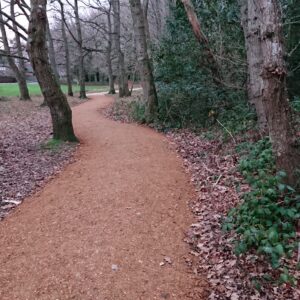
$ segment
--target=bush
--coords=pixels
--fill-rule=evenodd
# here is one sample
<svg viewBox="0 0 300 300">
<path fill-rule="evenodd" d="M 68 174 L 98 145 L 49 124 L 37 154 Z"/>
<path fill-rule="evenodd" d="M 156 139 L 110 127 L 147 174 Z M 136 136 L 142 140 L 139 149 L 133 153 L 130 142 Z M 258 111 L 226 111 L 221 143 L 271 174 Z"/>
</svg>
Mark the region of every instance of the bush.
<svg viewBox="0 0 300 300">
<path fill-rule="evenodd" d="M 239 6 L 230 4 L 222 5 L 221 14 L 218 0 L 204 4 L 212 6 L 209 10 L 198 6 L 202 5 L 197 2 L 195 7 L 199 9 L 199 16 L 207 32 L 212 32 L 211 27 L 221 22 L 227 28 L 222 33 L 226 41 L 222 45 L 223 49 L 222 58 L 218 62 L 224 79 L 228 85 L 216 82 L 210 65 L 207 64 L 207 58 L 201 46 L 196 40 L 192 31 L 181 2 L 174 7 L 170 7 L 172 12 L 167 24 L 167 30 L 158 47 L 153 51 L 154 69 L 155 79 L 158 92 L 159 108 L 158 121 L 166 127 L 204 127 L 210 125 L 214 119 L 210 117 L 213 110 L 215 118 L 219 116 L 226 117 L 227 111 L 231 110 L 231 115 L 242 117 L 237 111 L 241 112 L 241 106 L 248 114 L 249 110 L 246 101 L 246 96 L 244 88 L 246 80 L 246 74 L 243 63 L 238 65 L 230 63 L 236 60 L 229 56 L 235 56 L 238 62 L 245 59 L 244 47 L 236 48 L 236 40 L 243 40 L 243 36 L 236 12 Z M 220 47 L 219 31 L 210 36 L 210 45 L 217 54 Z M 241 88 L 230 88 L 235 84 Z M 220 29 L 219 24 L 216 29 Z"/>
<path fill-rule="evenodd" d="M 229 230 L 234 230 L 238 235 L 235 248 L 238 256 L 252 250 L 267 258 L 273 268 L 277 268 L 281 266 L 281 258 L 291 256 L 297 245 L 296 240 L 296 230 L 297 222 L 300 217 L 300 195 L 297 195 L 294 189 L 284 183 L 285 172 L 275 172 L 275 164 L 269 139 L 264 139 L 254 144 L 242 144 L 238 146 L 238 150 L 244 154 L 239 164 L 239 169 L 242 174 L 251 187 L 251 191 L 244 195 L 242 204 L 231 210 L 224 225 L 224 229 Z M 285 279 L 290 280 L 290 278 L 285 271 L 280 279 Z"/>
</svg>

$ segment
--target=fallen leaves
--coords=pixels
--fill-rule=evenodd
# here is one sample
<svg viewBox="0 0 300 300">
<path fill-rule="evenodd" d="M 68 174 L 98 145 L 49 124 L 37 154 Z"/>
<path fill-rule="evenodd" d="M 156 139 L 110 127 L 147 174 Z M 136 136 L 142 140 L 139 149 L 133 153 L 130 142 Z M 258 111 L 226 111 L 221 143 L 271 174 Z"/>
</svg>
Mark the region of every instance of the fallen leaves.
<svg viewBox="0 0 300 300">
<path fill-rule="evenodd" d="M 75 148 L 73 144 L 64 143 L 55 149 L 47 149 L 40 146 L 52 137 L 52 131 L 50 115 L 47 107 L 40 107 L 42 98 L 34 98 L 33 102 L 24 102 L 16 100 L 11 100 L 0 103 L 0 220 L 12 209 L 21 203 L 23 199 L 42 186 L 46 180 L 59 171 L 71 158 Z M 74 98 L 70 100 L 73 105 L 79 103 Z"/>
<path fill-rule="evenodd" d="M 237 159 L 234 154 L 233 147 L 230 143 L 222 144 L 220 140 L 208 141 L 187 130 L 181 130 L 168 133 L 169 140 L 183 160 L 185 168 L 189 174 L 197 192 L 197 198 L 192 200 L 191 207 L 196 219 L 189 229 L 185 240 L 191 247 L 190 254 L 195 257 L 194 263 L 191 267 L 197 270 L 198 274 L 206 275 L 211 287 L 211 293 L 209 299 L 229 299 L 233 300 L 264 299 L 300 299 L 299 288 L 286 285 L 281 285 L 276 288 L 271 284 L 255 286 L 264 275 L 272 271 L 267 263 L 253 254 L 238 258 L 234 255 L 233 242 L 234 234 L 222 232 L 222 223 L 228 211 L 240 202 L 240 195 L 249 189 L 238 172 L 236 167 Z"/>
</svg>

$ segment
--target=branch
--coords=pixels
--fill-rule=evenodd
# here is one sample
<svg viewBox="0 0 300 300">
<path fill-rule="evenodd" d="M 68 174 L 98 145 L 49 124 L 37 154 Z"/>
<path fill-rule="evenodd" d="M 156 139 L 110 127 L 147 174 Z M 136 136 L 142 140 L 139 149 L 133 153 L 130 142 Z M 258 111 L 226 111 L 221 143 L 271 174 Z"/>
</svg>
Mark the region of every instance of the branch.
<svg viewBox="0 0 300 300">
<path fill-rule="evenodd" d="M 29 59 L 23 56 L 13 55 L 15 54 L 10 54 L 2 50 L 0 50 L 0 52 L 1 56 L 14 58 L 21 59 L 26 61 L 30 61 Z"/>
<path fill-rule="evenodd" d="M 0 14 L 1 14 L 7 18 L 9 20 L 20 28 L 24 33 L 28 34 L 27 28 L 26 30 L 21 24 L 14 20 L 13 19 L 13 18 L 2 10 L 0 10 Z M 6 23 L 8 22 L 3 22 Z"/>
<path fill-rule="evenodd" d="M 0 19 L 0 22 L 6 26 L 11 30 L 21 37 L 23 40 L 27 42 L 27 37 L 22 34 L 17 30 L 14 29 L 16 28 L 12 28 L 14 27 L 5 21 L 1 21 Z M 1 14 L 3 12 L 1 11 L 0 11 Z"/>
</svg>

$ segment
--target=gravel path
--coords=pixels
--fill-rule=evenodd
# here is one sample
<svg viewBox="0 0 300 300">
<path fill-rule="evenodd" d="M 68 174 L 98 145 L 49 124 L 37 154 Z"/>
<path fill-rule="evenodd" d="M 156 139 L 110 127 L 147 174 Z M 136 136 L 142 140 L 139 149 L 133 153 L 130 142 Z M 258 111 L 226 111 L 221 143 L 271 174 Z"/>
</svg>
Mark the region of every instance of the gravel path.
<svg viewBox="0 0 300 300">
<path fill-rule="evenodd" d="M 74 108 L 74 116 L 75 128 L 82 144 L 75 156 L 76 161 L 46 185 L 44 189 L 26 201 L 0 223 L 0 300 L 48 299 L 110 300 L 165 299 L 206 299 L 206 282 L 194 278 L 185 263 L 189 260 L 188 249 L 184 242 L 184 232 L 193 219 L 188 208 L 188 202 L 193 196 L 193 190 L 177 156 L 169 147 L 166 138 L 150 129 L 132 124 L 121 124 L 107 119 L 98 112 L 113 100 L 106 96 L 94 96 L 92 100 Z"/>
</svg>

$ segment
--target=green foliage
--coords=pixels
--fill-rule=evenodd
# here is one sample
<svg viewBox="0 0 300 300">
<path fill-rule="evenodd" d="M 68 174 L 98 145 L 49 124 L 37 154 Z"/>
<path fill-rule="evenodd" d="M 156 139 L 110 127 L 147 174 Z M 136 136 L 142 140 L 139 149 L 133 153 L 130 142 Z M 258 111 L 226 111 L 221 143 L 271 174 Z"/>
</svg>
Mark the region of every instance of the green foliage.
<svg viewBox="0 0 300 300">
<path fill-rule="evenodd" d="M 41 148 L 44 149 L 49 150 L 56 151 L 60 148 L 63 143 L 61 140 L 51 139 L 41 145 Z"/>
<path fill-rule="evenodd" d="M 288 71 L 287 82 L 289 94 L 291 98 L 296 96 L 300 96 L 300 92 L 299 88 L 300 82 L 300 67 L 299 63 L 300 59 L 300 46 L 299 42 L 300 38 L 300 4 L 299 0 L 281 0 L 283 11 L 284 30 L 285 36 L 286 45 L 288 56 L 287 54 Z"/>
<path fill-rule="evenodd" d="M 251 187 L 251 191 L 243 195 L 243 203 L 239 206 L 231 210 L 224 225 L 224 229 L 229 230 L 234 229 L 238 236 L 236 243 L 236 250 L 237 256 L 252 250 L 268 258 L 273 268 L 277 268 L 281 266 L 281 259 L 282 257 L 291 255 L 296 246 L 296 224 L 300 217 L 300 195 L 297 195 L 294 189 L 284 183 L 285 172 L 275 172 L 275 164 L 269 139 L 264 139 L 254 144 L 245 143 L 238 146 L 238 150 L 241 154 L 243 158 L 240 160 L 239 169 L 242 174 Z M 280 281 L 291 281 L 287 271 L 281 274 Z"/>
<path fill-rule="evenodd" d="M 300 113 L 300 97 L 294 97 L 293 101 L 291 103 L 292 108 L 295 112 Z"/>
<path fill-rule="evenodd" d="M 199 17 L 204 27 L 204 31 L 209 34 L 210 45 L 213 49 L 221 69 L 222 74 L 227 85 L 222 86 L 215 81 L 210 67 L 207 63 L 207 59 L 202 48 L 196 40 L 192 31 L 182 4 L 178 2 L 176 7 L 171 7 L 172 13 L 167 26 L 167 31 L 158 48 L 154 50 L 153 55 L 155 70 L 155 79 L 158 90 L 159 104 L 159 121 L 167 127 L 203 127 L 211 124 L 210 112 L 214 111 L 216 116 L 220 114 L 225 115 L 224 111 L 240 106 L 247 107 L 245 99 L 245 91 L 242 89 L 227 87 L 235 84 L 238 88 L 245 86 L 246 76 L 244 60 L 245 59 L 244 46 L 237 46 L 238 39 L 243 45 L 243 37 L 237 14 L 238 7 L 236 3 L 232 4 L 228 2 L 220 6 L 219 1 L 203 1 L 202 5 L 195 1 L 196 6 L 199 10 Z"/>
<path fill-rule="evenodd" d="M 139 101 L 134 101 L 129 104 L 129 108 L 131 113 L 130 114 L 134 121 L 135 121 L 142 124 L 146 122 L 145 112 L 146 110 L 145 104 Z"/>
</svg>

